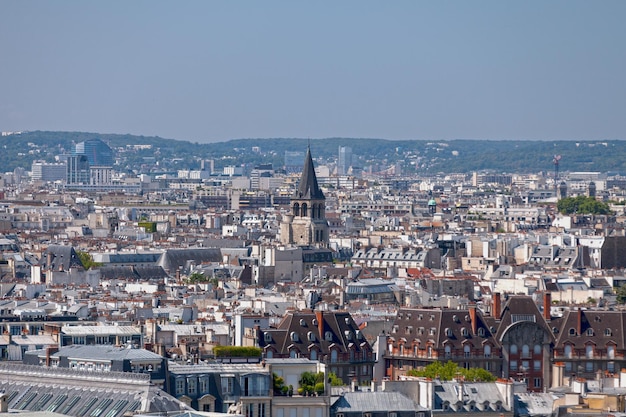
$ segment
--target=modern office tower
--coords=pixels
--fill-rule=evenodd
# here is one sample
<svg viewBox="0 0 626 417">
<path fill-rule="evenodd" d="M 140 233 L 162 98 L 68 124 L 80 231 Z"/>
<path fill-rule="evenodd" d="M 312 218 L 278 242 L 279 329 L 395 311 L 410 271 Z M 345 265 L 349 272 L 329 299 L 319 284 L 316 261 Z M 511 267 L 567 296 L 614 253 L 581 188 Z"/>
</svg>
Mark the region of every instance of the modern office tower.
<svg viewBox="0 0 626 417">
<path fill-rule="evenodd" d="M 112 184 L 112 168 L 109 166 L 90 166 L 90 185 L 108 185 Z"/>
<path fill-rule="evenodd" d="M 66 182 L 68 184 L 82 184 L 86 185 L 90 183 L 90 167 L 89 162 L 87 156 L 83 155 L 72 155 L 67 159 Z"/>
<path fill-rule="evenodd" d="M 284 161 L 285 165 L 285 169 L 286 173 L 290 174 L 300 172 L 304 163 L 304 159 L 305 155 L 303 152 L 295 151 L 285 151 Z"/>
<path fill-rule="evenodd" d="M 207 171 L 210 173 L 208 174 L 213 174 L 214 170 L 214 162 L 216 162 L 212 159 L 208 159 L 210 160 L 201 160 L 201 171 Z"/>
<path fill-rule="evenodd" d="M 48 163 L 40 161 L 34 161 L 31 166 L 32 178 L 33 180 L 42 181 L 54 181 L 66 179 L 66 164 L 58 163 Z"/>
<path fill-rule="evenodd" d="M 349 147 L 340 146 L 339 148 L 337 166 L 337 175 L 346 175 L 352 165 L 352 149 Z"/>
<path fill-rule="evenodd" d="M 73 155 L 83 155 L 87 157 L 90 166 L 113 166 L 114 162 L 112 149 L 104 142 L 98 139 L 89 139 L 89 140 L 81 142 L 75 145 Z"/>
</svg>

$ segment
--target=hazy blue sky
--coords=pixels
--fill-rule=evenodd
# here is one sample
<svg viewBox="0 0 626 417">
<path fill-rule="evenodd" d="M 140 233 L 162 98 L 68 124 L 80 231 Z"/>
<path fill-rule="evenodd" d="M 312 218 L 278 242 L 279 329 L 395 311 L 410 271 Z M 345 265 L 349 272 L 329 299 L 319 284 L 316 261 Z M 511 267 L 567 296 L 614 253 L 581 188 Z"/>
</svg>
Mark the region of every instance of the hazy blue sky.
<svg viewBox="0 0 626 417">
<path fill-rule="evenodd" d="M 0 5 L 0 130 L 60 130 L 151 135 L 199 142 L 258 137 L 369 137 L 393 139 L 626 139 L 626 1 L 326 1 L 74 1 L 1 0 Z"/>
</svg>

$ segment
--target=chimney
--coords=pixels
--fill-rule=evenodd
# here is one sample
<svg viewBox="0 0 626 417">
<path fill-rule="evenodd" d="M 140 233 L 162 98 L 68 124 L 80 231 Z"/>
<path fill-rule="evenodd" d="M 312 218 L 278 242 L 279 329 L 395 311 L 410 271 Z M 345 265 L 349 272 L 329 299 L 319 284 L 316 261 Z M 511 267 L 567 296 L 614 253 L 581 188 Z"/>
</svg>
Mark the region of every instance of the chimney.
<svg viewBox="0 0 626 417">
<path fill-rule="evenodd" d="M 553 375 L 552 388 L 560 387 L 564 385 L 564 373 L 565 363 L 563 362 L 556 362 L 553 366 Z"/>
<path fill-rule="evenodd" d="M 544 319 L 548 321 L 551 320 L 551 314 L 550 310 L 551 302 L 551 293 L 547 291 L 544 293 L 543 302 L 544 306 L 543 315 Z"/>
<path fill-rule="evenodd" d="M 371 384 L 371 392 L 376 392 L 377 390 L 376 379 L 372 379 Z"/>
<path fill-rule="evenodd" d="M 582 308 L 578 307 L 577 316 L 577 335 L 582 335 Z"/>
<path fill-rule="evenodd" d="M 355 378 L 354 377 L 351 381 L 351 392 L 356 392 L 358 390 L 357 379 Z"/>
<path fill-rule="evenodd" d="M 0 413 L 8 413 L 8 394 L 6 393 L 1 393 L 0 396 Z"/>
<path fill-rule="evenodd" d="M 50 359 L 51 355 L 58 352 L 59 350 L 59 348 L 58 347 L 54 347 L 50 346 L 46 348 L 46 366 L 49 367 L 50 365 Z"/>
<path fill-rule="evenodd" d="M 478 325 L 476 309 L 476 304 L 473 303 L 469 305 L 469 315 L 471 324 L 472 334 L 472 335 L 476 335 L 477 333 Z"/>
<path fill-rule="evenodd" d="M 318 328 L 319 336 L 320 340 L 325 340 L 324 327 L 323 311 L 319 310 L 316 310 L 315 312 Z"/>
<path fill-rule="evenodd" d="M 494 318 L 498 320 L 500 319 L 501 311 L 501 293 L 497 292 L 493 294 L 493 309 L 492 314 Z"/>
</svg>

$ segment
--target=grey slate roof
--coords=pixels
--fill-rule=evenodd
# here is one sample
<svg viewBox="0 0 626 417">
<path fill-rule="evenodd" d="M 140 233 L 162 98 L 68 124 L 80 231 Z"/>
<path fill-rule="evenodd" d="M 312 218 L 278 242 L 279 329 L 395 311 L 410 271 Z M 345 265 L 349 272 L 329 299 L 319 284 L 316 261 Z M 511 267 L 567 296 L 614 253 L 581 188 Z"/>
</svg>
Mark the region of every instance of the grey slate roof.
<svg viewBox="0 0 626 417">
<path fill-rule="evenodd" d="M 180 268 L 181 269 L 186 267 L 190 261 L 197 265 L 204 263 L 217 262 L 222 262 L 222 257 L 221 250 L 218 248 L 196 248 L 192 249 L 171 249 L 164 252 L 157 263 L 166 271 L 173 273 Z"/>
<path fill-rule="evenodd" d="M 99 360 L 121 360 L 125 359 L 134 360 L 161 360 L 162 356 L 150 351 L 143 349 L 132 349 L 110 346 L 88 345 L 71 345 L 63 347 L 57 352 L 51 355 L 51 357 L 68 357 L 84 359 Z"/>
<path fill-rule="evenodd" d="M 149 375 L 141 374 L 110 372 L 104 373 L 73 371 L 61 368 L 52 368 L 4 363 L 0 363 L 0 391 L 4 391 L 8 396 L 9 410 L 50 411 L 71 416 L 80 416 L 97 415 L 101 417 L 120 417 L 127 413 L 141 412 L 146 413 L 169 413 L 178 411 L 189 410 L 187 406 L 150 383 Z"/>
<path fill-rule="evenodd" d="M 331 409 L 336 413 L 374 412 L 379 411 L 414 411 L 420 408 L 415 402 L 399 392 L 387 392 L 383 391 L 367 392 L 347 392 L 342 395 L 332 404 Z"/>
<path fill-rule="evenodd" d="M 72 246 L 58 245 L 50 245 L 43 253 L 40 262 L 42 269 L 48 269 L 58 271 L 68 271 L 72 268 L 81 267 L 79 268 L 84 268 L 84 267 L 76 252 Z"/>
</svg>

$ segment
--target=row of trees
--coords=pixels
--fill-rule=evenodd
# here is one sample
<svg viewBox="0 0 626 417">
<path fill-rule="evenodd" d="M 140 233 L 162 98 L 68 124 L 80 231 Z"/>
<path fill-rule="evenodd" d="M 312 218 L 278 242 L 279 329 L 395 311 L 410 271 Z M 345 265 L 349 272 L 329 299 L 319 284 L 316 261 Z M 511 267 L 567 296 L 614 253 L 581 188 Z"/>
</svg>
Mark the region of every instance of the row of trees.
<svg viewBox="0 0 626 417">
<path fill-rule="evenodd" d="M 559 200 L 557 204 L 557 210 L 563 214 L 589 214 L 602 215 L 608 214 L 612 213 L 608 204 L 597 200 L 593 197 L 583 196 L 577 196 L 575 197 L 567 197 Z"/>
</svg>

